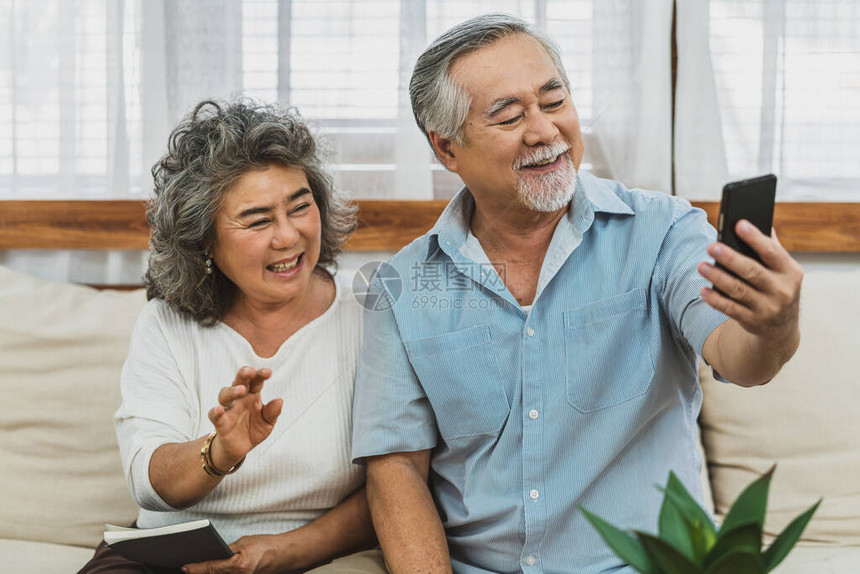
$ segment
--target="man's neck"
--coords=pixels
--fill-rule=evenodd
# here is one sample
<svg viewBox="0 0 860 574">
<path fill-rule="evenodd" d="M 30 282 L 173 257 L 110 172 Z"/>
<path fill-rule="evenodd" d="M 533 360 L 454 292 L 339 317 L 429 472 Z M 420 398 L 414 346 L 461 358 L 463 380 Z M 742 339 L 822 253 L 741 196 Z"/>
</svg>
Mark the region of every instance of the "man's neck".
<svg viewBox="0 0 860 574">
<path fill-rule="evenodd" d="M 504 282 L 507 288 L 521 305 L 532 305 L 536 293 L 542 264 L 558 223 L 567 212 L 568 207 L 554 212 L 538 212 L 521 208 L 517 209 L 511 208 L 501 213 L 483 211 L 477 201 L 470 225 L 472 233 L 479 241 L 484 251 Z"/>
<path fill-rule="evenodd" d="M 521 255 L 528 259 L 534 259 L 539 254 L 541 261 L 550 243 L 557 224 L 568 211 L 568 207 L 554 212 L 540 212 L 517 206 L 502 210 L 483 209 L 477 202 L 471 219 L 470 227 L 473 234 L 480 242 L 491 262 L 496 263 L 489 252 L 503 252 L 519 259 Z"/>
</svg>

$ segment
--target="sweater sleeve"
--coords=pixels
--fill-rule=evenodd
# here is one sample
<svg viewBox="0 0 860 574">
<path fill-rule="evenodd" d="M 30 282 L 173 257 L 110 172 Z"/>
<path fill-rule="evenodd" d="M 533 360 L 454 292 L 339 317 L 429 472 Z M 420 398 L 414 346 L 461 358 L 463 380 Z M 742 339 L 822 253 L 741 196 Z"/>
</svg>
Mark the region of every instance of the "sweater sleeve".
<svg viewBox="0 0 860 574">
<path fill-rule="evenodd" d="M 169 317 L 169 310 L 159 301 L 150 301 L 143 309 L 137 321 L 131 337 L 129 353 L 121 374 L 122 403 L 115 416 L 116 430 L 123 468 L 132 496 L 140 507 L 149 510 L 164 511 L 175 510 L 154 491 L 149 476 L 150 460 L 155 450 L 163 444 L 185 442 L 195 439 L 196 422 L 199 417 L 199 402 L 176 357 L 182 356 L 183 348 L 181 333 L 177 331 L 178 317 Z"/>
</svg>

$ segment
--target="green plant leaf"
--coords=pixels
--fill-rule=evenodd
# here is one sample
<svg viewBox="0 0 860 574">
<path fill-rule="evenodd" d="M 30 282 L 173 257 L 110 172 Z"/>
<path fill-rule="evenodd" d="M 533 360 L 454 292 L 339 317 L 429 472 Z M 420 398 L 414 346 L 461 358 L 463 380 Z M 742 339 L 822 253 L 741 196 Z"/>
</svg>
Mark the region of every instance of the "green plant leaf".
<svg viewBox="0 0 860 574">
<path fill-rule="evenodd" d="M 696 539 L 701 537 L 696 537 L 696 524 L 690 524 L 690 520 L 682 513 L 681 509 L 669 496 L 670 490 L 678 495 L 678 497 L 689 496 L 675 475 L 671 471 L 666 489 L 659 516 L 659 538 L 680 552 L 694 563 L 701 564 L 701 556 L 697 556 Z"/>
<path fill-rule="evenodd" d="M 725 556 L 735 551 L 740 550 L 746 551 L 758 555 L 761 551 L 761 541 L 762 531 L 759 525 L 754 523 L 750 523 L 725 532 L 720 539 L 707 555 L 704 560 L 704 565 L 706 569 L 719 561 Z"/>
<path fill-rule="evenodd" d="M 819 499 L 817 503 L 811 507 L 804 513 L 795 518 L 777 537 L 764 554 L 764 559 L 767 573 L 773 570 L 786 556 L 797 542 L 806 526 L 821 503 L 823 499 Z"/>
<path fill-rule="evenodd" d="M 658 568 L 638 539 L 617 528 L 580 506 L 581 510 L 587 519 L 595 528 L 610 548 L 623 560 L 642 574 L 663 574 Z"/>
<path fill-rule="evenodd" d="M 654 536 L 641 532 L 637 531 L 636 534 L 647 552 L 659 568 L 666 574 L 702 574 L 702 569 L 681 553 L 666 542 Z"/>
<path fill-rule="evenodd" d="M 664 508 L 668 501 L 682 516 L 687 525 L 689 536 L 692 542 L 693 552 L 692 556 L 688 554 L 697 564 L 701 564 L 704 557 L 716 542 L 716 528 L 710 517 L 698 504 L 671 471 L 665 491 Z M 662 539 L 667 540 L 661 529 L 660 535 Z M 663 512 L 661 508 L 661 526 L 663 518 Z"/>
<path fill-rule="evenodd" d="M 762 530 L 764 521 L 770 481 L 776 466 L 775 464 L 770 470 L 750 484 L 737 498 L 728 512 L 717 536 L 718 540 L 722 537 L 724 532 L 728 532 L 739 526 L 751 523 L 757 523 Z"/>
<path fill-rule="evenodd" d="M 703 574 L 765 574 L 766 570 L 761 556 L 755 553 L 741 549 L 739 549 L 721 557 L 721 559 L 705 570 Z"/>
</svg>

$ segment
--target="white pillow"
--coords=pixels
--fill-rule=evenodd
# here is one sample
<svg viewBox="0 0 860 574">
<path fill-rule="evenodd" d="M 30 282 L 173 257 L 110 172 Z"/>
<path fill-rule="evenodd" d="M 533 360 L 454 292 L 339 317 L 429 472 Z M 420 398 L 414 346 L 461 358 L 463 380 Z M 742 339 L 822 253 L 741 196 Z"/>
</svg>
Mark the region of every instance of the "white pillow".
<svg viewBox="0 0 860 574">
<path fill-rule="evenodd" d="M 119 378 L 134 321 L 146 299 L 142 290 L 129 292 L 99 291 L 86 287 L 46 281 L 0 267 L 0 437 L 0 483 L 4 497 L 0 509 L 0 537 L 93 547 L 100 541 L 104 523 L 130 524 L 138 512 L 130 496 L 121 469 L 112 416 L 120 403 Z"/>
<path fill-rule="evenodd" d="M 794 518 L 823 496 L 824 501 L 802 536 L 805 541 L 849 545 L 860 545 L 860 360 L 860 307 L 855 296 L 860 290 L 860 271 L 817 270 L 806 275 L 801 298 L 801 345 L 795 356 L 769 384 L 761 388 L 745 389 L 712 380 L 709 369 L 700 370 L 704 395 L 703 411 L 700 419 L 717 514 L 724 515 L 741 490 L 775 462 L 779 465 L 771 482 L 766 532 L 776 535 Z"/>
</svg>

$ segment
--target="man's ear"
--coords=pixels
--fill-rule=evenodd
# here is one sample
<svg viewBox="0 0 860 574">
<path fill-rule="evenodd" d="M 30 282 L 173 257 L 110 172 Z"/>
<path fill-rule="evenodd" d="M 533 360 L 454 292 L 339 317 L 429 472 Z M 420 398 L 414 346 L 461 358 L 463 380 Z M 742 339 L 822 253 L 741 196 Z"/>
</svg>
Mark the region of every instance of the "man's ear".
<svg viewBox="0 0 860 574">
<path fill-rule="evenodd" d="M 441 163 L 449 170 L 456 173 L 457 162 L 452 147 L 452 141 L 441 136 L 438 132 L 430 131 L 428 135 L 433 149 Z"/>
</svg>

